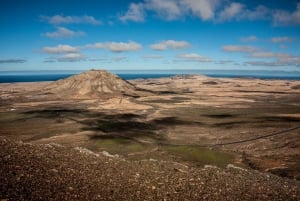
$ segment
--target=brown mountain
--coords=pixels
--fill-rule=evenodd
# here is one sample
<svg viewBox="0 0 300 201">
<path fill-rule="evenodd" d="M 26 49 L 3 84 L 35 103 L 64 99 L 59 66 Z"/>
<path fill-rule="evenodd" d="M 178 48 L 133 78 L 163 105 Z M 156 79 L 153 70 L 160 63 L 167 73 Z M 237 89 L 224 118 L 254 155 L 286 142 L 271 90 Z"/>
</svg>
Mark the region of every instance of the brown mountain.
<svg viewBox="0 0 300 201">
<path fill-rule="evenodd" d="M 103 70 L 89 70 L 89 71 L 60 80 L 54 82 L 45 87 L 44 90 L 48 92 L 59 96 L 66 97 L 80 98 L 83 97 L 95 97 L 112 96 L 123 95 L 121 94 L 134 95 L 135 93 L 136 87 L 132 84 L 113 74 L 107 71 Z"/>
</svg>

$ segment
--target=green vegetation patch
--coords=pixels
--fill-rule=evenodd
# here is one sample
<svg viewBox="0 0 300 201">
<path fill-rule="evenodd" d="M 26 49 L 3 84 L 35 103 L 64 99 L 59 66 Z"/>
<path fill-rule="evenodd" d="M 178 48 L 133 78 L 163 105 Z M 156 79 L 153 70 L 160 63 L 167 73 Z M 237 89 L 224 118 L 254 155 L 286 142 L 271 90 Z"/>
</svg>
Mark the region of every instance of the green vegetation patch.
<svg viewBox="0 0 300 201">
<path fill-rule="evenodd" d="M 1 112 L 0 115 L 0 122 L 10 122 L 14 121 L 21 120 L 25 119 L 33 117 L 31 116 L 33 115 L 22 114 L 24 113 L 12 112 Z"/>
<path fill-rule="evenodd" d="M 220 167 L 225 167 L 229 164 L 234 162 L 234 156 L 231 154 L 212 149 L 207 148 L 199 147 L 185 145 L 183 146 L 165 146 L 164 149 L 171 154 L 181 157 L 183 160 L 195 162 L 200 165 L 214 165 Z"/>
<path fill-rule="evenodd" d="M 131 153 L 140 152 L 146 150 L 148 147 L 145 145 L 135 141 L 129 139 L 118 137 L 114 138 L 106 139 L 99 139 L 95 141 L 91 148 L 91 149 L 96 150 L 103 150 L 107 151 L 112 154 L 126 155 Z"/>
</svg>

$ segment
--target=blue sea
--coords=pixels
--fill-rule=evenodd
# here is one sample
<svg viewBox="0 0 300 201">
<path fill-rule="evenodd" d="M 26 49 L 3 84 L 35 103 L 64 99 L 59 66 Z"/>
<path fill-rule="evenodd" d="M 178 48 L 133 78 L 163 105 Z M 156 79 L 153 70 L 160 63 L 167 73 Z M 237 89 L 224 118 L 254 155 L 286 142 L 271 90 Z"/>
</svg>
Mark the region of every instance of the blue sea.
<svg viewBox="0 0 300 201">
<path fill-rule="evenodd" d="M 232 70 L 181 70 L 165 71 L 161 70 L 155 71 L 143 71 L 129 70 L 125 71 L 119 70 L 121 71 L 110 71 L 115 74 L 126 80 L 155 78 L 168 77 L 176 75 L 181 75 L 196 74 L 205 75 L 210 77 L 223 78 L 244 78 L 253 79 L 251 78 L 265 79 L 298 80 L 300 80 L 300 72 L 280 71 L 250 71 L 242 70 L 244 71 Z M 75 75 L 83 71 L 38 71 L 10 72 L 6 71 L 4 72 L 0 72 L 0 83 L 28 82 L 53 81 L 66 78 L 70 76 Z"/>
</svg>

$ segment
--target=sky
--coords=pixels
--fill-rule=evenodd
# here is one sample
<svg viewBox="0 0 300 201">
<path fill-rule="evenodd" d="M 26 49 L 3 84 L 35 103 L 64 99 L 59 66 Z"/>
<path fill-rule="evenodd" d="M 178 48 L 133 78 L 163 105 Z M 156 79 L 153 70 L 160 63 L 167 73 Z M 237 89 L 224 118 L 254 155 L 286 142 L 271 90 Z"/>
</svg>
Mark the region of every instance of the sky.
<svg viewBox="0 0 300 201">
<path fill-rule="evenodd" d="M 300 71 L 300 0 L 294 0 L 162 0 L 113 0 L 107 1 L 97 0 L 0 0 L 0 71 L 43 71 L 100 69 L 115 70 L 206 70 L 239 70 Z"/>
</svg>

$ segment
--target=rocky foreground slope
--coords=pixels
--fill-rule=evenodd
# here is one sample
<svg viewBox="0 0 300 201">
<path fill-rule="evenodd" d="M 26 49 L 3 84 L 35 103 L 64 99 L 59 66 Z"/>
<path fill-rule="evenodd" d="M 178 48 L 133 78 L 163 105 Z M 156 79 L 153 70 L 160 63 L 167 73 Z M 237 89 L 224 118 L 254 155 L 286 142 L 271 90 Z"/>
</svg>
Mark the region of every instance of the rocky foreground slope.
<svg viewBox="0 0 300 201">
<path fill-rule="evenodd" d="M 300 182 L 298 181 L 281 178 L 273 175 L 261 173 L 251 170 L 245 170 L 232 166 L 222 169 L 213 167 L 199 168 L 190 168 L 180 164 L 163 161 L 146 160 L 140 161 L 130 161 L 115 157 L 109 157 L 102 154 L 95 154 L 84 149 L 71 149 L 55 144 L 35 145 L 7 140 L 0 140 L 1 151 L 0 156 L 0 200 L 252 200 L 300 200 Z"/>
</svg>

